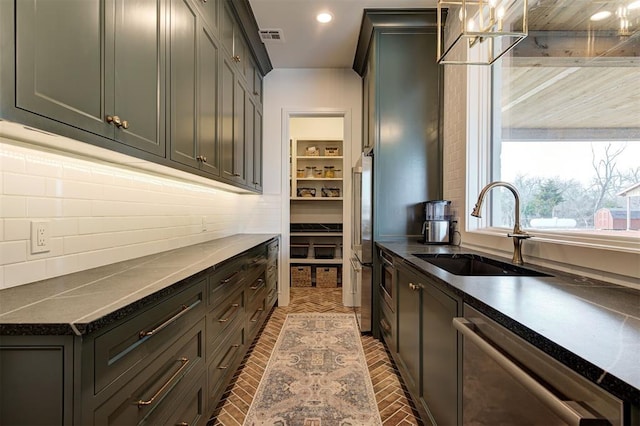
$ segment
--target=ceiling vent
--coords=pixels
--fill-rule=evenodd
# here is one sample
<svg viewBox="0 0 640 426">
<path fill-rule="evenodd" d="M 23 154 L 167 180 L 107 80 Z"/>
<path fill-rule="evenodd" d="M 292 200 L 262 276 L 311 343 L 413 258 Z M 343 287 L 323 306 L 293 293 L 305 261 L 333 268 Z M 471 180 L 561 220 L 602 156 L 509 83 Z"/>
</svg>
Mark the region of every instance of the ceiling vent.
<svg viewBox="0 0 640 426">
<path fill-rule="evenodd" d="M 260 37 L 263 42 L 280 42 L 280 43 L 284 42 L 284 38 L 283 33 L 281 29 L 261 29 L 259 31 Z"/>
</svg>

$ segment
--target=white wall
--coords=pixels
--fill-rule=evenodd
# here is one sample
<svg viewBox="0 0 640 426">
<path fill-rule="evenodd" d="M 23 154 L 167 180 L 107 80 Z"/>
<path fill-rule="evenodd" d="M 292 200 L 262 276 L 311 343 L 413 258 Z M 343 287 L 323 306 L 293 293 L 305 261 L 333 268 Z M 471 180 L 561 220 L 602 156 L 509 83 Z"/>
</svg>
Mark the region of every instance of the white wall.
<svg viewBox="0 0 640 426">
<path fill-rule="evenodd" d="M 189 245 L 237 233 L 280 233 L 280 198 L 268 195 L 242 194 L 227 191 L 235 189 L 208 180 L 98 148 L 66 138 L 32 131 L 14 123 L 0 122 L 0 289 L 6 288 Z M 30 254 L 31 220 L 45 220 L 50 222 L 51 248 L 48 253 Z M 266 167 L 265 181 L 273 183 L 280 174 Z M 84 153 L 81 154 L 52 150 L 52 146 Z M 102 161 L 94 158 L 107 158 L 117 163 Z"/>
<path fill-rule="evenodd" d="M 265 164 L 281 171 L 280 180 L 265 182 L 265 193 L 278 194 L 281 198 L 282 212 L 282 223 L 281 228 L 282 238 L 280 288 L 279 303 L 286 305 L 289 300 L 289 276 L 288 263 L 289 253 L 288 240 L 289 236 L 288 227 L 289 213 L 288 190 L 289 186 L 288 177 L 288 151 L 289 147 L 287 123 L 283 118 L 289 114 L 304 113 L 329 113 L 339 111 L 349 112 L 350 122 L 345 124 L 346 128 L 350 129 L 349 134 L 344 134 L 345 142 L 351 141 L 351 152 L 345 152 L 345 166 L 344 198 L 350 201 L 351 191 L 349 181 L 346 177 L 351 175 L 349 170 L 361 148 L 362 84 L 360 76 L 351 69 L 274 69 L 264 79 L 264 122 Z M 345 220 L 344 237 L 344 248 L 351 248 L 349 220 Z M 350 292 L 348 281 L 342 290 L 346 293 Z M 345 259 L 351 254 L 345 249 Z M 348 280 L 349 273 L 344 272 L 343 276 Z M 350 208 L 349 201 L 345 203 Z"/>
</svg>

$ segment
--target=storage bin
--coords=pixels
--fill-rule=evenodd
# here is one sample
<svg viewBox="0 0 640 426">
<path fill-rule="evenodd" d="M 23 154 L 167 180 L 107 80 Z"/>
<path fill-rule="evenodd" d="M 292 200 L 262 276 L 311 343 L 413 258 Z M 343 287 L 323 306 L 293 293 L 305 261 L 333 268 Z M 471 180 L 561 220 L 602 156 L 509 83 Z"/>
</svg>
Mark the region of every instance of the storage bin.
<svg viewBox="0 0 640 426">
<path fill-rule="evenodd" d="M 325 288 L 333 288 L 337 287 L 337 275 L 338 267 L 326 267 L 318 266 L 315 268 L 316 276 L 316 287 Z"/>
<path fill-rule="evenodd" d="M 315 197 L 316 195 L 316 189 L 314 188 L 297 188 L 297 196 L 300 197 Z"/>
<path fill-rule="evenodd" d="M 321 191 L 323 197 L 340 197 L 340 188 L 322 188 Z"/>
<path fill-rule="evenodd" d="M 312 283 L 311 278 L 311 266 L 291 266 L 291 287 L 310 287 Z"/>
<path fill-rule="evenodd" d="M 308 256 L 309 244 L 307 243 L 295 243 L 290 245 L 290 257 L 293 258 L 307 258 Z"/>
<path fill-rule="evenodd" d="M 336 245 L 334 244 L 314 244 L 314 255 L 316 259 L 332 259 L 335 257 L 335 253 Z"/>
<path fill-rule="evenodd" d="M 317 147 L 313 146 L 310 146 L 305 149 L 305 156 L 319 156 L 320 151 Z"/>
<path fill-rule="evenodd" d="M 339 147 L 326 147 L 324 150 L 324 156 L 340 156 L 340 154 Z"/>
</svg>

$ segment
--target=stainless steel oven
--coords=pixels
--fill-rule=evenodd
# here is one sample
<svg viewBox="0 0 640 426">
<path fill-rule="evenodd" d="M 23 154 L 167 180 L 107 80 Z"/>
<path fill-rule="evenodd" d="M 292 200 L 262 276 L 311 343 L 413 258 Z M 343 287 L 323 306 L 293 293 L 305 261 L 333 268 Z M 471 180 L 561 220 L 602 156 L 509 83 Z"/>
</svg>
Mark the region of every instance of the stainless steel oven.
<svg viewBox="0 0 640 426">
<path fill-rule="evenodd" d="M 453 325 L 463 336 L 462 391 L 462 421 L 457 423 L 467 425 L 538 425 L 542 426 L 565 425 L 622 425 L 624 416 L 622 402 L 476 310 L 464 304 L 464 318 L 454 318 Z"/>
<path fill-rule="evenodd" d="M 382 296 L 383 302 L 386 303 L 389 308 L 393 312 L 397 311 L 394 299 L 395 296 L 394 291 L 394 268 L 392 259 L 388 254 L 383 251 L 380 251 L 381 266 L 380 287 L 380 293 Z"/>
</svg>

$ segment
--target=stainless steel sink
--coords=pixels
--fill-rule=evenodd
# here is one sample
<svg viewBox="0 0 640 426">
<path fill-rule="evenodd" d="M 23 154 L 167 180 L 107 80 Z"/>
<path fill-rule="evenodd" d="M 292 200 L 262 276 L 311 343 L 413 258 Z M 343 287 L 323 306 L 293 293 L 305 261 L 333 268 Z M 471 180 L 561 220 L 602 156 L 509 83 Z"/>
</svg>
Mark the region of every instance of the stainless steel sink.
<svg viewBox="0 0 640 426">
<path fill-rule="evenodd" d="M 413 255 L 449 272 L 455 275 L 468 276 L 552 276 L 547 274 L 521 267 L 510 263 L 498 261 L 474 254 L 422 254 L 418 253 Z"/>
</svg>

